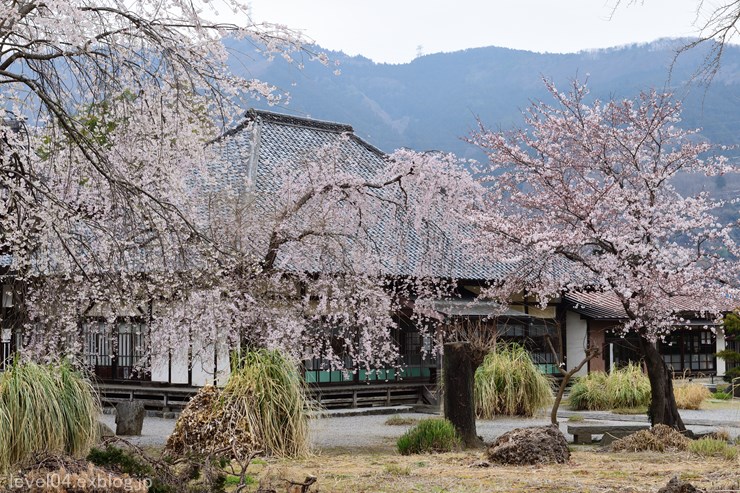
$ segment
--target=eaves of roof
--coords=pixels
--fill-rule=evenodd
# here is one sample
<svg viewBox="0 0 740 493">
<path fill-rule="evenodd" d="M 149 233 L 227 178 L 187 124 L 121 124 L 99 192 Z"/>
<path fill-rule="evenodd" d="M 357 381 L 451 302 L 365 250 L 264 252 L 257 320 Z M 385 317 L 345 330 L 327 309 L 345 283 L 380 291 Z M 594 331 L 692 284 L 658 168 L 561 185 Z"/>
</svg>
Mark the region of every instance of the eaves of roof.
<svg viewBox="0 0 740 493">
<path fill-rule="evenodd" d="M 564 299 L 568 308 L 584 317 L 595 320 L 612 321 L 626 321 L 628 317 L 624 308 L 614 293 L 610 292 L 578 292 L 572 291 L 565 294 Z M 683 316 L 688 319 L 703 320 L 701 316 L 702 309 L 697 305 L 695 300 L 685 297 L 676 297 L 670 300 L 671 308 L 674 314 Z M 731 311 L 732 307 L 728 304 L 727 311 Z"/>
</svg>

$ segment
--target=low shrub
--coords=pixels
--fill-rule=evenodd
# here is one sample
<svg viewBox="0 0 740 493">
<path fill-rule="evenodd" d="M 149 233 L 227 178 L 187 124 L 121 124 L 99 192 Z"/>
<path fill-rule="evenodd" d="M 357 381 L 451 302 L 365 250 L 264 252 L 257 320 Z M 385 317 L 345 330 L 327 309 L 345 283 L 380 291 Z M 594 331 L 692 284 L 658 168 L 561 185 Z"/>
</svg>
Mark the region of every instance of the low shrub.
<svg viewBox="0 0 740 493">
<path fill-rule="evenodd" d="M 173 493 L 178 490 L 177 486 L 171 474 L 164 478 L 160 477 L 160 471 L 156 471 L 150 464 L 130 452 L 108 444 L 103 448 L 95 448 L 91 449 L 87 457 L 89 462 L 106 470 L 114 472 L 125 477 L 129 476 L 143 481 L 150 480 L 151 484 L 148 490 L 149 493 Z"/>
<path fill-rule="evenodd" d="M 688 450 L 692 453 L 704 457 L 721 457 L 727 460 L 735 460 L 738 455 L 738 450 L 736 446 L 730 445 L 727 441 L 713 438 L 701 438 L 703 439 L 692 441 L 689 445 Z"/>
<path fill-rule="evenodd" d="M 241 478 L 235 475 L 229 474 L 226 478 L 224 484 L 225 487 L 238 487 L 241 483 Z M 249 485 L 253 485 L 259 483 L 254 477 L 250 475 L 245 476 L 244 484 Z"/>
<path fill-rule="evenodd" d="M 611 408 L 626 408 L 645 407 L 649 406 L 651 398 L 651 387 L 648 377 L 644 374 L 640 365 L 631 363 L 626 366 L 610 373 L 607 383 L 607 394 L 611 402 Z"/>
<path fill-rule="evenodd" d="M 308 399 L 306 395 L 306 385 L 295 364 L 277 351 L 259 350 L 245 353 L 235 365 L 224 389 L 225 407 L 239 406 L 244 407 L 255 406 L 260 422 L 255 430 L 263 441 L 266 454 L 284 457 L 295 457 L 304 456 L 309 453 Z"/>
<path fill-rule="evenodd" d="M 650 381 L 647 376 L 642 371 L 640 365 L 631 363 L 624 367 L 610 373 L 606 383 L 606 391 L 611 401 L 611 407 L 631 408 L 632 407 L 646 407 L 650 405 Z"/>
<path fill-rule="evenodd" d="M 720 391 L 717 391 L 711 394 L 711 395 L 713 399 L 722 400 L 731 400 L 733 397 L 732 393 Z"/>
<path fill-rule="evenodd" d="M 519 416 L 531 417 L 538 411 L 552 402 L 552 394 L 551 379 L 541 373 L 532 360 L 528 351 L 522 345 L 501 343 L 492 352 L 487 355 L 475 374 L 475 397 L 476 413 L 479 418 L 490 419 L 498 415 Z"/>
<path fill-rule="evenodd" d="M 740 366 L 737 366 L 726 371 L 724 377 L 723 375 L 723 379 L 727 382 L 733 382 L 734 379 L 739 378 L 740 378 Z"/>
<path fill-rule="evenodd" d="M 152 468 L 135 457 L 131 454 L 111 445 L 107 445 L 104 449 L 92 448 L 86 459 L 96 465 L 110 470 L 114 470 L 120 473 L 142 478 L 150 477 L 153 472 Z"/>
<path fill-rule="evenodd" d="M 642 371 L 639 365 L 629 364 L 623 368 L 612 371 L 608 374 L 601 372 L 594 372 L 578 379 L 574 384 L 571 390 L 569 401 L 571 408 L 579 410 L 618 410 L 620 414 L 626 414 L 632 409 L 644 409 L 649 406 L 651 397 L 650 383 L 648 378 Z M 700 404 L 711 395 L 706 387 L 697 383 L 687 382 L 674 385 L 674 395 L 679 409 L 699 409 Z"/>
<path fill-rule="evenodd" d="M 693 382 L 686 383 L 679 383 L 674 386 L 674 394 L 677 405 L 679 409 L 698 410 L 701 404 L 704 400 L 710 398 L 711 394 L 707 388 L 701 384 Z"/>
<path fill-rule="evenodd" d="M 438 453 L 447 452 L 459 449 L 461 445 L 461 440 L 454 427 L 448 420 L 439 418 L 431 418 L 422 420 L 414 427 L 409 430 L 400 437 L 397 442 L 397 448 L 402 455 L 406 455 L 424 453 Z"/>
<path fill-rule="evenodd" d="M 97 439 L 100 405 L 96 394 L 89 381 L 66 362 L 55 364 L 44 365 L 16 360 L 0 377 L 0 473 L 5 472 L 11 467 L 21 465 L 39 455 L 45 453 L 84 457 Z"/>
</svg>

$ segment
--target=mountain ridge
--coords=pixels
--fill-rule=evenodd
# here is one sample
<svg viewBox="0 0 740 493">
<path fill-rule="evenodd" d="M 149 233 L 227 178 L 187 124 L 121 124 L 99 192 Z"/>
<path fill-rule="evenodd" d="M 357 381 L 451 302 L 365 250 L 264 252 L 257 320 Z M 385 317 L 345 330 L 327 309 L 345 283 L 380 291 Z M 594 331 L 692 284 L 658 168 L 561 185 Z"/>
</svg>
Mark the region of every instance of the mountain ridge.
<svg viewBox="0 0 740 493">
<path fill-rule="evenodd" d="M 357 134 L 385 151 L 406 147 L 418 150 L 438 150 L 452 152 L 465 158 L 480 158 L 482 153 L 462 140 L 477 126 L 477 118 L 492 128 L 509 129 L 522 124 L 521 111 L 527 108 L 531 100 L 549 100 L 542 78 L 547 77 L 564 90 L 571 79 L 587 80 L 593 96 L 600 99 L 636 97 L 641 90 L 668 88 L 684 101 L 684 124 L 690 128 L 704 127 L 703 135 L 712 142 L 732 146 L 740 143 L 740 46 L 728 46 L 723 61 L 723 66 L 709 87 L 689 83 L 707 54 L 708 47 L 692 50 L 683 54 L 674 62 L 675 52 L 686 40 L 663 39 L 650 43 L 637 43 L 618 47 L 564 54 L 537 53 L 500 47 L 472 48 L 455 52 L 424 55 L 404 64 L 376 63 L 360 55 L 349 56 L 339 52 L 327 51 L 329 58 L 340 62 L 341 75 L 333 75 L 334 68 L 306 62 L 302 71 L 278 58 L 271 62 L 256 62 L 248 67 L 231 66 L 240 75 L 266 80 L 290 92 L 290 104 L 276 108 L 259 101 L 253 105 L 258 108 L 350 124 Z"/>
</svg>

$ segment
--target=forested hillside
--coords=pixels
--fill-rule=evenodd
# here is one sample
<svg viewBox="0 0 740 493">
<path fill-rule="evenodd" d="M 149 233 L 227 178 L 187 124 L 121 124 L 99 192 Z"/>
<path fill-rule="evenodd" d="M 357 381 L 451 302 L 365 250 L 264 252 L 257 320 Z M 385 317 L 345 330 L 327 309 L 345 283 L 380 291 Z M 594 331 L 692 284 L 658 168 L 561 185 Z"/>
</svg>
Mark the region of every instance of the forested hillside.
<svg viewBox="0 0 740 493">
<path fill-rule="evenodd" d="M 272 81 L 291 94 L 290 103 L 271 110 L 352 124 L 357 134 L 385 151 L 406 147 L 418 150 L 448 150 L 464 157 L 485 159 L 480 151 L 463 140 L 476 126 L 478 117 L 490 128 L 510 128 L 521 123 L 521 109 L 526 108 L 531 100 L 548 98 L 541 77 L 549 77 L 564 89 L 570 79 L 588 80 L 594 98 L 632 98 L 642 90 L 653 88 L 669 90 L 684 101 L 684 125 L 688 128 L 703 128 L 702 135 L 713 142 L 730 146 L 740 144 L 740 47 L 728 46 L 722 69 L 708 87 L 691 80 L 703 61 L 706 53 L 699 48 L 682 55 L 674 63 L 675 51 L 686 41 L 664 40 L 654 43 L 572 54 L 543 54 L 493 47 L 422 56 L 407 64 L 377 64 L 363 57 L 349 57 L 341 53 L 329 52 L 330 58 L 339 62 L 340 75 L 334 75 L 335 67 L 306 62 L 301 71 L 279 59 L 232 68 L 243 74 Z M 677 182 L 682 191 L 690 193 L 700 189 L 708 189 L 730 198 L 738 195 L 740 180 L 737 176 L 717 177 L 710 183 L 698 183 L 689 176 Z M 266 103 L 257 101 L 254 106 L 267 108 Z M 243 52 L 247 49 L 238 45 L 233 47 Z"/>
</svg>

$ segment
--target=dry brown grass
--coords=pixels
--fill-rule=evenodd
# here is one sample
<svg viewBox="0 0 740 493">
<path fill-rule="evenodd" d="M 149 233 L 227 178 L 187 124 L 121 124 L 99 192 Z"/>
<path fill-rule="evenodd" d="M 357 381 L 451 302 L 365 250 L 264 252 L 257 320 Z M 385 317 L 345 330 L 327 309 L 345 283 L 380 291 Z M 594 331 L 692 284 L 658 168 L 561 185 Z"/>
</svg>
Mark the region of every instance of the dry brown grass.
<svg viewBox="0 0 740 493">
<path fill-rule="evenodd" d="M 327 451 L 320 455 L 302 460 L 271 460 L 256 478 L 270 478 L 270 484 L 277 485 L 284 479 L 300 481 L 311 474 L 319 478 L 311 491 L 325 493 L 350 492 L 396 493 L 417 492 L 448 493 L 509 492 L 570 493 L 653 493 L 666 484 L 674 475 L 710 492 L 740 489 L 740 482 L 735 471 L 740 464 L 733 465 L 720 458 L 697 458 L 686 452 L 659 453 L 655 452 L 620 453 L 598 451 L 592 448 L 579 447 L 573 452 L 570 464 L 545 466 L 501 466 L 479 467 L 475 465 L 483 460 L 483 451 L 477 451 L 415 456 L 403 456 L 390 452 L 348 452 Z"/>
<path fill-rule="evenodd" d="M 693 382 L 688 382 L 686 383 L 679 383 L 674 386 L 674 394 L 678 408 L 681 409 L 698 410 L 706 399 L 708 399 L 712 396 L 707 387 L 701 384 Z"/>
<path fill-rule="evenodd" d="M 669 426 L 659 424 L 652 428 L 647 430 L 642 430 L 617 440 L 613 442 L 611 449 L 615 451 L 625 452 L 654 451 L 660 452 L 669 451 L 686 451 L 691 441 L 682 434 Z"/>
</svg>

